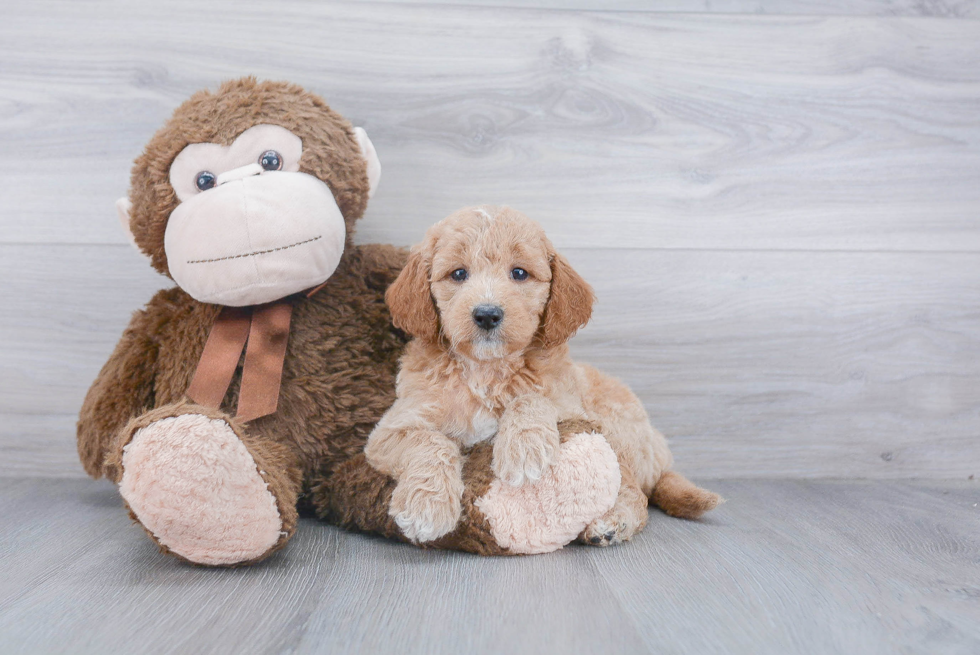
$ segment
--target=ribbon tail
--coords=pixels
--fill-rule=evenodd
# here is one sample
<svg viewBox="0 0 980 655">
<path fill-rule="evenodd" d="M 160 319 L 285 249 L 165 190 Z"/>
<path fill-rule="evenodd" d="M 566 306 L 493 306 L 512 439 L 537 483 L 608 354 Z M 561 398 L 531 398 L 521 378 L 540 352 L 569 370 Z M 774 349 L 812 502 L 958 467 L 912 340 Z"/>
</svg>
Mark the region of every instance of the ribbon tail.
<svg viewBox="0 0 980 655">
<path fill-rule="evenodd" d="M 219 408 L 229 387 L 249 335 L 250 313 L 247 308 L 224 307 L 213 324 L 193 378 L 186 394 L 192 401 L 208 408 Z"/>
<path fill-rule="evenodd" d="M 274 413 L 277 409 L 283 366 L 286 353 L 293 304 L 288 299 L 254 307 L 249 333 L 238 405 L 237 417 L 244 422 Z"/>
</svg>

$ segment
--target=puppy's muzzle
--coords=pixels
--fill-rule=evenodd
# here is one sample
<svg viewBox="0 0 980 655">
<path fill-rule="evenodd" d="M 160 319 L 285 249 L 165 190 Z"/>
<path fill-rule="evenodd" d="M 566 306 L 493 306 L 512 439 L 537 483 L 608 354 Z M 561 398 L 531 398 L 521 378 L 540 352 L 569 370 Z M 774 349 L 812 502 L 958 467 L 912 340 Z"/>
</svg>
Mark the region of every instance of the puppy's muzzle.
<svg viewBox="0 0 980 655">
<path fill-rule="evenodd" d="M 480 329 L 490 331 L 498 327 L 504 316 L 503 308 L 495 305 L 483 304 L 474 308 L 472 315 L 474 321 Z"/>
</svg>

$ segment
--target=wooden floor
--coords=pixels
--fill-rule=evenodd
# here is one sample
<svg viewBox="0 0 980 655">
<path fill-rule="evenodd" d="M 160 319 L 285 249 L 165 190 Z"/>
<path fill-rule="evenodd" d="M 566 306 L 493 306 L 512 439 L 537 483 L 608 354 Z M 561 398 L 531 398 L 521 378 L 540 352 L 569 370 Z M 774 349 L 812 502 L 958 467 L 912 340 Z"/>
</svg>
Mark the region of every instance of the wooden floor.
<svg viewBox="0 0 980 655">
<path fill-rule="evenodd" d="M 147 653 L 552 653 L 850 653 L 979 653 L 980 641 L 980 481 L 938 482 L 723 481 L 711 483 L 729 502 L 700 523 L 679 521 L 652 510 L 649 528 L 629 544 L 604 550 L 574 546 L 550 555 L 492 560 L 456 553 L 427 552 L 305 519 L 289 547 L 264 565 L 238 570 L 196 569 L 160 555 L 138 527 L 130 523 L 111 484 L 75 480 L 25 479 L 0 482 L 0 652 Z"/>
</svg>

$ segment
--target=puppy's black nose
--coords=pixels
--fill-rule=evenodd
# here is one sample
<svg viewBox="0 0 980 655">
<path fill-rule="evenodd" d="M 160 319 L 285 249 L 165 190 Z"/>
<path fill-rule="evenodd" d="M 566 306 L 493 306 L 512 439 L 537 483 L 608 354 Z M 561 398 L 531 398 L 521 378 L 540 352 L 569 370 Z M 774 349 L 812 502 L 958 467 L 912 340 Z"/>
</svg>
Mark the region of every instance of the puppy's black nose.
<svg viewBox="0 0 980 655">
<path fill-rule="evenodd" d="M 481 329 L 489 331 L 497 327 L 505 314 L 500 306 L 484 304 L 478 306 L 473 310 L 472 315 L 475 322 Z"/>
</svg>

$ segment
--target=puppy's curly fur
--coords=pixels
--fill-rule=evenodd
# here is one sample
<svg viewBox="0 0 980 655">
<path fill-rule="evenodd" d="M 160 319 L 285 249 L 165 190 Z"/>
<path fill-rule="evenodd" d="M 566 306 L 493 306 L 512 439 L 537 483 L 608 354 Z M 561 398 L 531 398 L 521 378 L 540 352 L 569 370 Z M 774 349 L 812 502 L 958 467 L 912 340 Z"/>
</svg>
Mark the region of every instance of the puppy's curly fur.
<svg viewBox="0 0 980 655">
<path fill-rule="evenodd" d="M 414 337 L 402 359 L 397 382 L 397 400 L 370 435 L 364 454 L 373 467 L 399 481 L 392 495 L 390 514 L 407 538 L 426 543 L 449 533 L 461 518 L 463 450 L 493 438 L 492 472 L 513 486 L 537 481 L 553 463 L 559 446 L 558 421 L 584 419 L 598 424 L 619 459 L 623 479 L 615 507 L 588 526 L 579 539 L 594 545 L 607 545 L 627 540 L 646 525 L 648 498 L 674 517 L 695 518 L 722 502 L 718 495 L 699 488 L 671 470 L 672 458 L 664 437 L 651 426 L 642 404 L 624 384 L 570 358 L 566 341 L 591 318 L 593 290 L 555 249 L 536 222 L 507 207 L 475 207 L 458 211 L 428 230 L 424 243 L 412 250 L 407 265 L 385 296 L 395 324 Z"/>
</svg>

